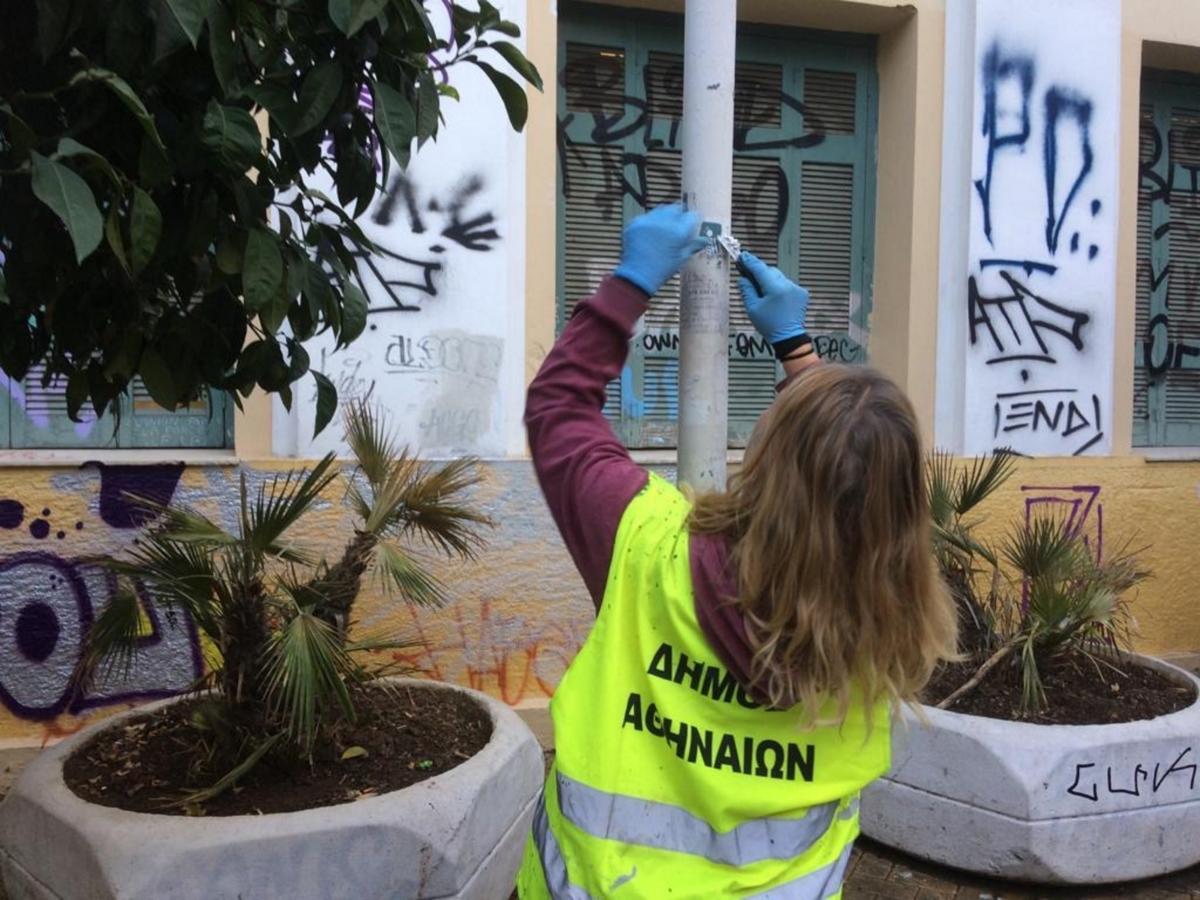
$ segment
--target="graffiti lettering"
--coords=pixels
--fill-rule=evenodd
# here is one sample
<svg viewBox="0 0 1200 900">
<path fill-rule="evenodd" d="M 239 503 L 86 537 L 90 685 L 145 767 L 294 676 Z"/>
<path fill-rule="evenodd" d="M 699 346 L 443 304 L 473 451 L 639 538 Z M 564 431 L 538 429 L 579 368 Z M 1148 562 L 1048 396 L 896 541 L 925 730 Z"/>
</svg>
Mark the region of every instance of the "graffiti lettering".
<svg viewBox="0 0 1200 900">
<path fill-rule="evenodd" d="M 1188 793 L 1195 793 L 1198 768 L 1197 764 L 1184 762 L 1192 756 L 1193 748 L 1188 745 L 1168 763 L 1164 761 L 1155 762 L 1151 773 L 1140 761 L 1131 768 L 1109 765 L 1103 768 L 1105 776 L 1101 777 L 1099 764 L 1092 762 L 1075 764 L 1073 781 L 1066 790 L 1067 794 L 1096 803 L 1100 801 L 1102 795 L 1113 796 L 1123 795 L 1137 797 L 1156 794 L 1172 789 L 1176 795 L 1185 788 Z"/>
<path fill-rule="evenodd" d="M 1083 329 L 1090 319 L 1089 314 L 1065 308 L 1034 293 L 1008 272 L 1003 270 L 1000 275 L 1012 290 L 1009 294 L 995 297 L 981 297 L 974 275 L 968 279 L 968 292 L 970 341 L 973 346 L 978 342 L 980 328 L 986 328 L 997 355 L 987 359 L 988 365 L 1018 360 L 1056 363 L 1046 339 L 1051 335 L 1062 337 L 1077 351 L 1084 348 Z M 993 320 L 993 315 L 1003 320 L 1003 324 Z"/>
<path fill-rule="evenodd" d="M 1080 455 L 1103 438 L 1099 395 L 1093 394 L 1086 399 L 1076 397 L 1076 389 L 1042 389 L 998 394 L 994 407 L 994 437 L 998 439 L 1016 432 L 1028 431 L 1032 433 L 1049 432 L 1065 438 L 1083 438 L 1083 442 L 1073 451 L 1073 455 Z"/>
</svg>

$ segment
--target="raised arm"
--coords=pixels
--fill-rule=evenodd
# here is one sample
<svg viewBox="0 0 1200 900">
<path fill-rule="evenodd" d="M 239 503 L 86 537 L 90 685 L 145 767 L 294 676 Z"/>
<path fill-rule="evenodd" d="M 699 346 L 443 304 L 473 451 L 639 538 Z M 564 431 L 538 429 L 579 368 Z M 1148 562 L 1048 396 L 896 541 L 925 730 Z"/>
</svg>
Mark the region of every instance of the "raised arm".
<svg viewBox="0 0 1200 900">
<path fill-rule="evenodd" d="M 602 413 L 606 385 L 621 374 L 628 352 L 628 342 L 638 319 L 646 310 L 650 298 L 704 242 L 696 237 L 699 218 L 677 206 L 662 207 L 632 221 L 624 234 L 622 260 L 613 276 L 604 281 L 595 295 L 580 304 L 529 388 L 525 419 L 534 466 L 549 509 L 598 609 L 602 598 L 617 529 L 628 503 L 646 483 L 647 472 L 634 463 Z"/>
</svg>

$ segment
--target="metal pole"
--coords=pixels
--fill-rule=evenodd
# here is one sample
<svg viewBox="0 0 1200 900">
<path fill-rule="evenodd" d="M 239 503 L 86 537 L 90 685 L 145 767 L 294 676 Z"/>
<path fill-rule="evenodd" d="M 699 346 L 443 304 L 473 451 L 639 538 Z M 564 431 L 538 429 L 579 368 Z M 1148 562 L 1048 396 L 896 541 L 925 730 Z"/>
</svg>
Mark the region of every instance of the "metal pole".
<svg viewBox="0 0 1200 900">
<path fill-rule="evenodd" d="M 685 15 L 683 114 L 682 123 L 682 179 L 684 199 L 689 209 L 699 212 L 705 223 L 702 234 L 728 233 L 731 211 L 732 151 L 737 0 L 686 0 Z M 680 325 L 679 481 L 700 491 L 724 489 L 726 479 L 727 429 L 729 262 L 715 247 L 697 254 L 683 270 Z"/>
</svg>

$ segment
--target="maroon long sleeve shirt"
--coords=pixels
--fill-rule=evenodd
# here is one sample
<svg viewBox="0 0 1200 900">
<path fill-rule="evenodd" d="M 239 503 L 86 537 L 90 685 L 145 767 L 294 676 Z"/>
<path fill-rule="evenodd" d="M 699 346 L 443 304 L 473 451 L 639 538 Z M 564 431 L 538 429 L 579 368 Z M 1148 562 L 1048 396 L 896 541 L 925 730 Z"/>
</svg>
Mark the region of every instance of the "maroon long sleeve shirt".
<svg viewBox="0 0 1200 900">
<path fill-rule="evenodd" d="M 635 463 L 602 414 L 606 385 L 621 374 L 635 324 L 648 307 L 648 295 L 620 278 L 610 277 L 603 282 L 594 296 L 580 304 L 529 388 L 525 418 L 534 466 L 549 509 L 598 610 L 602 601 L 617 531 L 628 504 L 647 483 L 648 472 Z M 726 599 L 736 595 L 736 576 L 730 569 L 727 543 L 717 536 L 693 535 L 690 541 L 690 564 L 698 621 L 719 659 L 743 685 L 749 686 L 752 653 L 740 611 Z"/>
</svg>

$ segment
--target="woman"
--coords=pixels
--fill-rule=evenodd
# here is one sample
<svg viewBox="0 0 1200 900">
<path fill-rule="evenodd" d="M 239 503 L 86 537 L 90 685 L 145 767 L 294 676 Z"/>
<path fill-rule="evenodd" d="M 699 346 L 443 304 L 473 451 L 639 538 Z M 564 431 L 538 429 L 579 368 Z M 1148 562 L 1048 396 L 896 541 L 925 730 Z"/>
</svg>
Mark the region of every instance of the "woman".
<svg viewBox="0 0 1200 900">
<path fill-rule="evenodd" d="M 557 754 L 533 826 L 518 884 L 522 898 L 836 898 L 858 829 L 858 794 L 889 765 L 888 719 L 895 704 L 913 700 L 939 659 L 952 655 L 956 641 L 954 611 L 933 567 L 918 427 L 910 404 L 894 383 L 868 369 L 821 364 L 804 329 L 809 293 L 747 253 L 745 260 L 756 284 L 740 280 L 748 316 L 782 361 L 787 377 L 727 492 L 700 497 L 693 506 L 675 487 L 635 465 L 602 416 L 606 383 L 621 373 L 633 327 L 654 294 L 705 243 L 696 236 L 698 218 L 673 205 L 633 220 L 625 232 L 621 264 L 593 297 L 580 305 L 529 390 L 526 420 L 535 465 L 548 505 L 598 609 L 596 625 L 551 700 Z"/>
</svg>

